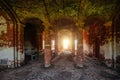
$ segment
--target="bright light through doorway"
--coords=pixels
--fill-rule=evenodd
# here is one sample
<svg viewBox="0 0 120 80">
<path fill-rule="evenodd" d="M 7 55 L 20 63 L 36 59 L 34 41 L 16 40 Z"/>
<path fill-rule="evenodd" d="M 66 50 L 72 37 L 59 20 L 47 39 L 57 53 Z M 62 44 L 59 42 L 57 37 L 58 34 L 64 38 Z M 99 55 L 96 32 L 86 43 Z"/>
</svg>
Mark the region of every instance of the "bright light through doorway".
<svg viewBox="0 0 120 80">
<path fill-rule="evenodd" d="M 69 40 L 68 39 L 64 39 L 63 42 L 63 49 L 68 49 L 69 44 Z"/>
</svg>

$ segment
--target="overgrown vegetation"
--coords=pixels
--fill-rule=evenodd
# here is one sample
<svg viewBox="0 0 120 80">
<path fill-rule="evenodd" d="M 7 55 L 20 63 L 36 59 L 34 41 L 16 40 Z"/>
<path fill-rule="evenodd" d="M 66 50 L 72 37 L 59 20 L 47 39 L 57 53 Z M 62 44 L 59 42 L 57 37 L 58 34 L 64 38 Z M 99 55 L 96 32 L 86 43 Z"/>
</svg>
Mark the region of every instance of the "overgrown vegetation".
<svg viewBox="0 0 120 80">
<path fill-rule="evenodd" d="M 86 17 L 93 15 L 98 15 L 103 16 L 108 20 L 110 20 L 114 10 L 116 3 L 115 5 L 116 0 L 101 0 L 103 1 L 95 0 L 45 0 L 46 5 L 44 5 L 42 0 L 35 0 L 37 1 L 29 0 L 22 1 L 16 0 L 16 1 L 11 0 L 10 4 L 14 7 L 13 8 L 16 12 L 21 20 L 27 17 L 38 17 L 45 22 L 47 20 L 45 19 L 47 15 L 46 16 L 46 12 L 44 6 L 47 6 L 47 8 L 51 21 L 58 17 L 64 16 L 71 17 L 75 19 L 86 19 Z"/>
</svg>

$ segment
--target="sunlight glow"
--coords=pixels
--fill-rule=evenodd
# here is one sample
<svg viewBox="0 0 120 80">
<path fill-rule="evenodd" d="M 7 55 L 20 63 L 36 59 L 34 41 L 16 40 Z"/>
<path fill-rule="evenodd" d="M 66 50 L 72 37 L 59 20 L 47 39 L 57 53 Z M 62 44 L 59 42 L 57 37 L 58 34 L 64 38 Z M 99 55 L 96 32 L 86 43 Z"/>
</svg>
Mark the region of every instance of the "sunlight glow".
<svg viewBox="0 0 120 80">
<path fill-rule="evenodd" d="M 75 49 L 75 55 L 77 55 L 77 40 L 75 40 L 75 47 L 74 45 Z"/>
<path fill-rule="evenodd" d="M 55 40 L 52 40 L 51 43 L 52 43 L 51 46 L 51 50 L 55 50 Z"/>
<path fill-rule="evenodd" d="M 63 42 L 63 49 L 68 49 L 69 44 L 69 40 L 68 39 L 64 39 Z"/>
<path fill-rule="evenodd" d="M 77 40 L 75 40 L 75 50 L 77 50 Z"/>
</svg>

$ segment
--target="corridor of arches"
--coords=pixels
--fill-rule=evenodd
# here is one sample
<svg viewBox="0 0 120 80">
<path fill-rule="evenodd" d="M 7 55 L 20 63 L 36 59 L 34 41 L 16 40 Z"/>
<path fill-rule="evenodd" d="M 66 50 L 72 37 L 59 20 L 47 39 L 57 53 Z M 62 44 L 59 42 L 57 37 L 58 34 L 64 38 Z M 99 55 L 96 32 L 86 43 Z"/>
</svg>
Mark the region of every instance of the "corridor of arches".
<svg viewBox="0 0 120 80">
<path fill-rule="evenodd" d="M 53 67 L 54 69 L 53 65 L 55 65 L 55 68 L 60 66 L 60 70 L 65 67 L 64 71 L 65 69 L 70 70 L 70 69 L 74 71 L 73 69 L 84 68 L 86 68 L 81 71 L 87 70 L 87 66 L 90 72 L 90 67 L 94 68 L 93 73 L 92 71 L 93 74 L 95 69 L 99 72 L 96 67 L 96 66 L 101 69 L 101 75 L 103 66 L 98 66 L 102 64 L 106 67 L 115 69 L 118 71 L 120 71 L 120 30 L 119 25 L 120 27 L 120 9 L 119 0 L 103 0 L 99 1 L 95 0 L 26 0 L 22 1 L 18 0 L 0 0 L 0 67 L 3 66 L 10 68 L 24 67 L 24 63 L 28 63 L 29 65 L 29 62 L 35 64 L 35 66 L 34 67 L 31 63 L 31 67 L 37 68 L 36 65 L 40 66 L 40 69 L 45 68 L 45 69 Z M 94 65 L 94 63 L 99 65 Z M 88 72 L 86 71 L 85 75 Z M 98 61 L 93 61 L 96 60 Z M 99 61 L 101 62 L 96 62 Z"/>
</svg>

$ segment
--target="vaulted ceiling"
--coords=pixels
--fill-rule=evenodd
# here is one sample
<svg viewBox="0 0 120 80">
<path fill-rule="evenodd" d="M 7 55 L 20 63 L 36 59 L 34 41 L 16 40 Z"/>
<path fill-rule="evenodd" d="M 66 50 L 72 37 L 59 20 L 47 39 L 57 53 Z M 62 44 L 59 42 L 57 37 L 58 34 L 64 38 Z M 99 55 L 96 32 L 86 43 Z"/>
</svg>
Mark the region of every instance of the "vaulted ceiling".
<svg viewBox="0 0 120 80">
<path fill-rule="evenodd" d="M 119 6 L 119 4 L 116 4 L 120 1 L 118 0 L 7 0 L 7 1 L 11 6 L 17 15 L 20 19 L 20 21 L 24 21 L 24 19 L 29 18 L 38 18 L 44 22 L 45 23 L 49 25 L 49 23 L 55 23 L 53 22 L 57 20 L 55 19 L 58 19 L 62 17 L 69 17 L 74 20 L 81 21 L 82 19 L 82 21 L 86 19 L 87 17 L 92 16 L 99 16 L 105 19 L 106 20 L 111 20 L 116 11 L 116 6 Z"/>
</svg>

